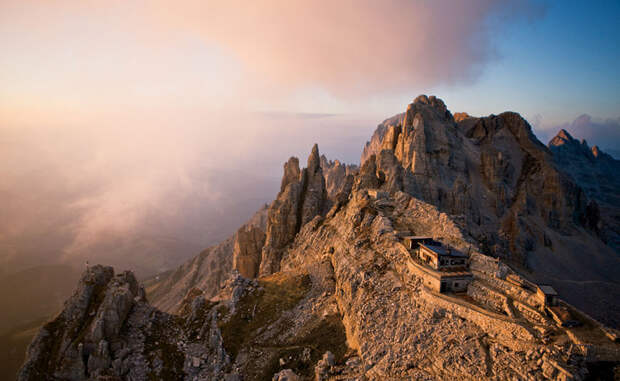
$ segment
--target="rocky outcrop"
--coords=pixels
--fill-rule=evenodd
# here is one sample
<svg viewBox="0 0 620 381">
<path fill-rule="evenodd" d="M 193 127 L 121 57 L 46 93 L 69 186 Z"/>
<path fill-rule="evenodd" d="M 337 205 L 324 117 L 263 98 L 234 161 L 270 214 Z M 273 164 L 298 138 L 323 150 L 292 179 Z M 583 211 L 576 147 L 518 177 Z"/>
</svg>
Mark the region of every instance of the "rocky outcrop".
<svg viewBox="0 0 620 381">
<path fill-rule="evenodd" d="M 301 213 L 301 222 L 297 225 L 297 230 L 318 215 L 322 213 L 327 197 L 325 182 L 322 169 L 320 165 L 320 158 L 318 149 L 318 145 L 314 144 L 310 156 L 308 157 L 307 166 L 302 173 L 302 185 L 303 189 L 301 195 L 302 206 Z"/>
<path fill-rule="evenodd" d="M 465 112 L 458 112 L 454 114 L 454 121 L 458 123 L 463 121 L 469 118 L 473 118 L 467 113 Z"/>
<path fill-rule="evenodd" d="M 82 380 L 87 377 L 103 375 L 111 368 L 115 353 L 120 349 L 120 333 L 135 303 L 145 303 L 145 292 L 139 285 L 132 273 L 126 272 L 115 276 L 112 267 L 93 266 L 83 275 L 74 294 L 66 303 L 63 312 L 55 319 L 44 326 L 30 345 L 27 355 L 27 360 L 20 373 L 18 380 L 38 380 L 50 377 L 69 380 Z"/>
<path fill-rule="evenodd" d="M 342 163 L 338 160 L 330 161 L 323 155 L 321 155 L 321 167 L 325 180 L 327 195 L 328 199 L 332 201 L 336 200 L 339 194 L 346 193 L 346 194 L 350 193 L 350 187 L 355 177 L 359 171 L 359 168 L 355 165 L 351 165 Z"/>
<path fill-rule="evenodd" d="M 383 144 L 383 139 L 390 126 L 397 126 L 401 123 L 405 113 L 394 115 L 394 116 L 385 120 L 378 125 L 371 138 L 364 146 L 360 161 L 360 165 L 363 165 L 368 159 L 372 155 L 377 155 L 381 151 Z"/>
<path fill-rule="evenodd" d="M 111 267 L 93 266 L 83 276 L 74 295 L 68 300 L 61 314 L 43 327 L 30 346 L 26 361 L 17 379 L 23 381 L 32 381 L 56 379 L 69 380 L 140 380 L 163 379 L 167 380 L 222 379 L 236 379 L 230 373 L 230 359 L 223 346 L 222 336 L 217 324 L 217 310 L 213 309 L 215 303 L 207 302 L 201 292 L 195 289 L 189 293 L 180 309 L 181 316 L 174 316 L 159 311 L 148 304 L 141 288 L 132 273 L 126 272 L 115 276 Z M 222 292 L 227 300 L 232 300 L 233 289 L 226 286 Z"/>
<path fill-rule="evenodd" d="M 327 206 L 327 192 L 317 145 L 315 143 L 307 162 L 307 167 L 300 171 L 298 159 L 292 157 L 284 166 L 284 176 L 280 193 L 269 209 L 268 214 L 265 244 L 262 250 L 259 271 L 259 275 L 264 276 L 279 271 L 281 259 L 286 247 L 290 244 L 301 227 L 318 215 L 324 213 Z"/>
<path fill-rule="evenodd" d="M 374 154 L 369 156 L 367 160 L 362 164 L 359 175 L 355 180 L 354 190 L 357 191 L 364 189 L 373 189 L 377 188 L 381 185 L 381 181 L 377 175 L 376 157 Z"/>
<path fill-rule="evenodd" d="M 249 227 L 243 227 L 237 231 L 233 249 L 233 268 L 237 270 L 243 276 L 247 278 L 253 278 L 257 276 L 259 269 L 262 249 L 265 242 L 265 232 L 258 227 L 251 226 Z"/>
</svg>

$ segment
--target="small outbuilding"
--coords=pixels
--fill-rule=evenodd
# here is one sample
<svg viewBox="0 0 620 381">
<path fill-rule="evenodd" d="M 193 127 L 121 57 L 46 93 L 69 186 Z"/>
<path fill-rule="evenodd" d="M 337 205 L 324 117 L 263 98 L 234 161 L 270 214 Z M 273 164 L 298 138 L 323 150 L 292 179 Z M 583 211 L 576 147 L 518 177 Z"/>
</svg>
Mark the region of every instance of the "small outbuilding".
<svg viewBox="0 0 620 381">
<path fill-rule="evenodd" d="M 441 273 L 439 281 L 439 287 L 438 291 L 442 293 L 447 292 L 466 292 L 469 284 L 473 279 L 472 273 L 468 272 L 450 272 L 446 273 Z"/>
<path fill-rule="evenodd" d="M 551 285 L 538 285 L 537 292 L 537 296 L 543 308 L 548 307 L 552 307 L 557 305 L 557 298 L 558 294 Z"/>
</svg>

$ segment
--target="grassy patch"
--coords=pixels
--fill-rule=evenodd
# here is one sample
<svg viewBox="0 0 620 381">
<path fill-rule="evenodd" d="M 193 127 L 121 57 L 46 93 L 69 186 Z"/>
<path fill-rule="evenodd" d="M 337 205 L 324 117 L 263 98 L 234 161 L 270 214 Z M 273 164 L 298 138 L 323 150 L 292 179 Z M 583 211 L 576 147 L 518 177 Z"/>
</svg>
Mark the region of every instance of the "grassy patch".
<svg viewBox="0 0 620 381">
<path fill-rule="evenodd" d="M 174 316 L 169 316 L 170 321 L 162 321 L 159 319 L 153 320 L 153 325 L 148 335 L 145 340 L 144 353 L 149 360 L 152 366 L 156 357 L 162 360 L 162 368 L 160 374 L 150 374 L 148 379 L 155 380 L 170 380 L 183 379 L 185 375 L 183 368 L 185 358 L 184 354 L 180 351 L 175 343 L 168 341 L 175 338 L 175 334 L 166 334 L 166 329 L 168 325 L 177 326 L 182 323 L 181 319 Z"/>
<path fill-rule="evenodd" d="M 277 354 L 270 363 L 263 375 L 263 378 L 267 379 L 283 368 L 292 368 L 297 375 L 308 377 L 312 377 L 314 373 L 314 366 L 322 357 L 326 351 L 331 351 L 334 355 L 336 363 L 342 363 L 348 351 L 344 326 L 339 315 L 329 315 L 306 329 L 300 337 L 293 340 L 290 346 L 279 349 Z M 310 349 L 310 357 L 309 361 L 303 358 L 303 352 L 306 348 Z M 285 359 L 286 363 L 284 367 L 280 367 L 279 358 Z"/>
<path fill-rule="evenodd" d="M 226 350 L 234 359 L 242 347 L 252 342 L 261 328 L 266 327 L 276 321 L 284 311 L 289 310 L 294 307 L 303 299 L 310 289 L 311 281 L 309 275 L 300 275 L 292 276 L 281 273 L 277 273 L 259 280 L 261 290 L 243 297 L 239 302 L 235 314 L 226 321 L 219 324 Z M 283 325 L 282 330 L 287 329 Z"/>
<path fill-rule="evenodd" d="M 292 328 L 294 322 L 280 319 L 284 311 L 293 309 L 307 294 L 312 286 L 309 275 L 295 275 L 278 273 L 259 280 L 262 289 L 244 297 L 239 303 L 235 314 L 219 325 L 224 341 L 224 347 L 234 360 L 241 349 L 249 350 L 250 359 L 245 368 L 244 376 L 250 379 L 271 379 L 273 374 L 284 368 L 291 368 L 298 375 L 312 377 L 315 363 L 329 350 L 334 354 L 337 362 L 342 362 L 347 352 L 345 329 L 339 315 L 318 316 L 300 329 L 296 335 L 285 340 L 281 339 Z M 275 340 L 259 340 L 258 338 L 266 327 L 275 330 Z M 285 366 L 280 365 L 279 359 L 285 360 Z"/>
</svg>

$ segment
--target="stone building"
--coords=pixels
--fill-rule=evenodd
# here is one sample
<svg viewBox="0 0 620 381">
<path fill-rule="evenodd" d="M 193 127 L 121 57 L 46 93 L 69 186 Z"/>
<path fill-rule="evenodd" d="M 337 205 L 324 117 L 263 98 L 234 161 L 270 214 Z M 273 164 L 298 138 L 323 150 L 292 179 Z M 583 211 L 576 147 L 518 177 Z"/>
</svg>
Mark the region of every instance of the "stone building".
<svg viewBox="0 0 620 381">
<path fill-rule="evenodd" d="M 460 251 L 450 247 L 445 246 L 430 237 L 418 236 L 407 236 L 403 238 L 403 244 L 409 251 L 412 260 L 410 261 L 409 268 L 424 279 L 424 284 L 432 290 L 439 292 L 466 292 L 469 284 L 473 279 L 473 275 L 468 269 L 468 256 Z"/>
<path fill-rule="evenodd" d="M 426 264 L 435 270 L 439 271 L 450 270 L 454 271 L 459 270 L 466 270 L 468 265 L 468 259 L 466 254 L 452 248 L 447 247 L 437 243 L 431 244 L 420 243 L 417 250 L 419 259 Z"/>
<path fill-rule="evenodd" d="M 438 283 L 435 283 L 434 289 L 440 292 L 466 292 L 469 284 L 473 279 L 473 276 L 471 272 L 463 271 L 457 272 L 443 272 L 439 273 Z"/>
</svg>

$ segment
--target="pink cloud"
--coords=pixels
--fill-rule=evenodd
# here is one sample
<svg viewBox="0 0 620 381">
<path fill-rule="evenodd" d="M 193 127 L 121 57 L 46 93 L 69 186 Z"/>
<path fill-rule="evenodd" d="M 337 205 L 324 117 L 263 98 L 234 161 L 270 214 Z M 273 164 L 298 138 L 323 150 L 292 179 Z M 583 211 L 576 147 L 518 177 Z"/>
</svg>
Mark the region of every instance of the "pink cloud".
<svg viewBox="0 0 620 381">
<path fill-rule="evenodd" d="M 323 87 L 336 94 L 348 96 L 355 94 L 396 90 L 419 89 L 446 83 L 468 81 L 477 78 L 484 64 L 495 56 L 490 37 L 492 20 L 502 22 L 493 24 L 493 32 L 521 16 L 535 14 L 539 10 L 527 2 L 478 0 L 465 2 L 443 1 L 280 1 L 275 0 L 247 1 L 230 0 L 226 1 L 190 1 L 176 7 L 169 7 L 167 1 L 154 9 L 160 19 L 193 30 L 211 42 L 219 44 L 232 55 L 238 58 L 252 78 L 263 78 L 273 86 L 296 86 L 313 85 Z"/>
</svg>

